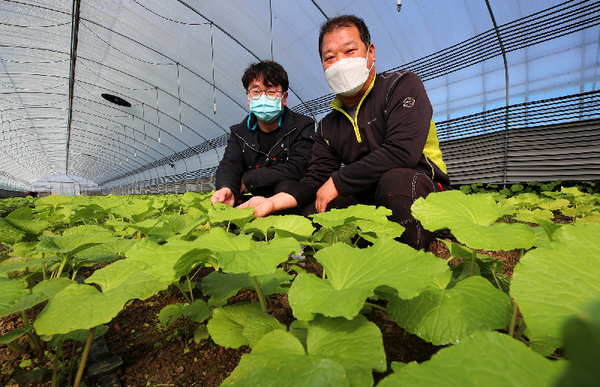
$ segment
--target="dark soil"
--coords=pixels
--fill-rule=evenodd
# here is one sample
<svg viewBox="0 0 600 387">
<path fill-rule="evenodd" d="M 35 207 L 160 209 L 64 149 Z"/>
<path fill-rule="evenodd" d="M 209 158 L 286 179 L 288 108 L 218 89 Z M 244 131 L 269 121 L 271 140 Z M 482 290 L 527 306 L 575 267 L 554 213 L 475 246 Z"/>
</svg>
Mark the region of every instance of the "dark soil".
<svg viewBox="0 0 600 387">
<path fill-rule="evenodd" d="M 181 301 L 175 291 L 154 296 L 146 300 L 135 300 L 129 303 L 109 325 L 109 331 L 104 335 L 111 356 L 119 356 L 124 363 L 116 373 L 123 387 L 160 386 L 190 387 L 195 386 L 209 387 L 218 386 L 234 370 L 243 354 L 251 352 L 247 346 L 235 349 L 221 347 L 208 339 L 195 344 L 193 337 L 197 324 L 181 318 L 168 328 L 161 327 L 158 321 L 158 314 L 164 306 Z M 412 334 L 407 333 L 381 311 L 374 309 L 366 317 L 381 329 L 389 369 L 390 362 L 424 362 L 441 349 Z M 41 356 L 19 355 L 2 344 L 0 348 L 0 386 L 25 386 L 16 382 L 19 373 L 36 368 L 51 367 L 50 351 Z M 271 299 L 270 313 L 287 326 L 294 320 L 285 294 Z M 518 251 L 508 252 L 483 252 L 505 261 L 504 274 L 512 275 L 512 269 L 518 260 Z M 20 314 L 15 314 L 0 319 L 0 334 L 5 334 L 23 325 Z M 431 252 L 441 258 L 448 258 L 449 254 L 443 242 L 437 241 L 431 245 Z M 229 302 L 258 301 L 254 292 L 243 291 Z M 100 381 L 85 379 L 86 386 L 100 385 Z M 376 383 L 388 373 L 373 373 Z M 28 342 L 24 338 L 18 345 L 23 349 L 28 348 Z M 80 354 L 84 343 L 78 343 L 74 353 Z M 67 354 L 72 353 L 69 343 L 63 351 Z M 51 383 L 41 383 L 36 385 L 47 387 Z M 32 361 L 30 365 L 21 362 L 28 359 Z M 203 298 L 198 290 L 196 297 Z M 207 270 L 199 276 L 208 274 Z M 64 380 L 68 373 L 64 372 Z M 61 385 L 67 385 L 65 380 Z"/>
</svg>

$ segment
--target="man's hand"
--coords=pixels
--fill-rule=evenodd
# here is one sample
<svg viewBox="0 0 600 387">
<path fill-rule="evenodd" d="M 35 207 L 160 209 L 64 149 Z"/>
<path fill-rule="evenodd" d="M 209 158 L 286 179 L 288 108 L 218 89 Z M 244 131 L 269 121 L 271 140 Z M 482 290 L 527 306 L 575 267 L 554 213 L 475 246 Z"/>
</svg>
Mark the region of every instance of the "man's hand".
<svg viewBox="0 0 600 387">
<path fill-rule="evenodd" d="M 241 209 L 249 207 L 254 207 L 254 214 L 258 217 L 263 217 L 268 215 L 272 213 L 275 209 L 275 203 L 269 198 L 258 196 L 254 196 L 249 200 L 242 204 L 236 207 Z"/>
<path fill-rule="evenodd" d="M 335 186 L 331 177 L 330 177 L 322 187 L 317 191 L 315 205 L 318 212 L 321 213 L 325 212 L 329 203 L 339 196 L 339 193 Z"/>
<path fill-rule="evenodd" d="M 234 204 L 235 198 L 233 193 L 230 188 L 224 187 L 226 188 L 222 188 L 215 192 L 211 198 L 211 202 L 213 205 L 217 202 L 218 202 L 233 206 Z"/>
<path fill-rule="evenodd" d="M 297 207 L 297 203 L 294 197 L 284 192 L 280 192 L 275 195 L 268 198 L 257 196 L 252 197 L 251 199 L 237 207 L 238 208 L 254 207 L 254 214 L 258 217 L 263 217 L 269 215 L 273 212 Z"/>
</svg>

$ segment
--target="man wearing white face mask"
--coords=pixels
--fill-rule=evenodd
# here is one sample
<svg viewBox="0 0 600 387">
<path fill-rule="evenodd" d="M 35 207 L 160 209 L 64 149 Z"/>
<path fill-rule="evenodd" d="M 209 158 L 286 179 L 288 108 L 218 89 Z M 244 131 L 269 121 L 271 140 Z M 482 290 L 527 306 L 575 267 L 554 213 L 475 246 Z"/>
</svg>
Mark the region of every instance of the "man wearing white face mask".
<svg viewBox="0 0 600 387">
<path fill-rule="evenodd" d="M 308 117 L 293 112 L 287 108 L 287 92 L 289 84 L 287 73 L 279 63 L 271 61 L 261 61 L 250 65 L 245 71 L 242 77 L 242 83 L 245 89 L 250 112 L 242 122 L 231 127 L 231 133 L 222 159 L 216 173 L 216 190 L 211 199 L 212 204 L 218 202 L 233 205 L 248 198 L 241 195 L 247 190 L 254 195 L 269 196 L 282 191 L 302 178 L 307 169 L 314 141 L 314 120 Z"/>
<path fill-rule="evenodd" d="M 326 80 L 331 91 L 337 95 L 331 105 L 333 110 L 318 123 L 312 157 L 307 174 L 299 183 L 270 198 L 254 198 L 244 206 L 253 206 L 257 216 L 264 216 L 276 210 L 298 206 L 302 207 L 314 200 L 313 211 L 322 212 L 331 208 L 341 208 L 360 203 L 387 207 L 393 211 L 389 218 L 407 228 L 400 240 L 416 249 L 427 249 L 434 236 L 422 227 L 410 212 L 411 205 L 419 197 L 426 197 L 429 193 L 451 188 L 442 157 L 432 116 L 432 108 L 422 83 L 416 74 L 406 71 L 375 74 L 375 49 L 364 21 L 354 15 L 344 15 L 328 20 L 320 27 L 319 50 Z"/>
</svg>

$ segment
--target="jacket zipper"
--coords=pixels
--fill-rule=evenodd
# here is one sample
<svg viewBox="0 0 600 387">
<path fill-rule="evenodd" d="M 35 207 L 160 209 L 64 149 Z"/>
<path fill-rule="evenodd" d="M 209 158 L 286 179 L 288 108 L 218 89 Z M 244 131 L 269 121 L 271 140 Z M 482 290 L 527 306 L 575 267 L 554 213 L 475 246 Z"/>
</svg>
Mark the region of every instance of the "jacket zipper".
<svg viewBox="0 0 600 387">
<path fill-rule="evenodd" d="M 267 153 L 264 152 L 251 146 L 248 142 L 237 133 L 236 132 L 236 136 L 242 140 L 247 147 L 254 151 L 258 153 L 265 154 L 263 155 L 267 156 L 266 162 L 270 161 L 269 156 L 271 152 L 275 147 L 281 143 L 283 139 L 287 137 L 297 129 L 294 125 L 292 130 L 282 136 L 271 148 Z"/>
</svg>

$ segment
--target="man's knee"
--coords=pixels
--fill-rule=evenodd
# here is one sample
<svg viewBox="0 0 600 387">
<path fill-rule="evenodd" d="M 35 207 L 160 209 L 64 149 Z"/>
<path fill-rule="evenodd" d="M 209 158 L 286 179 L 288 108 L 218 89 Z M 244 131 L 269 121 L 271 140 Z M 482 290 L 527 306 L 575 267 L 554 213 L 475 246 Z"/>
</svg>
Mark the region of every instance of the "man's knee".
<svg viewBox="0 0 600 387">
<path fill-rule="evenodd" d="M 384 206 L 392 211 L 392 215 L 387 218 L 407 228 L 400 239 L 400 241 L 407 244 L 416 249 L 428 249 L 430 243 L 434 238 L 432 233 L 424 229 L 418 221 L 412 216 L 411 207 L 415 200 L 421 197 L 426 197 L 429 193 L 441 190 L 436 182 L 432 181 L 426 174 L 415 170 L 407 169 L 394 169 L 385 173 L 380 180 L 375 195 L 376 205 Z"/>
<path fill-rule="evenodd" d="M 408 208 L 417 198 L 426 197 L 429 193 L 441 190 L 436 182 L 432 181 L 426 174 L 412 169 L 392 169 L 381 176 L 375 195 L 376 202 L 380 203 L 395 202 L 399 201 L 409 203 Z"/>
</svg>

